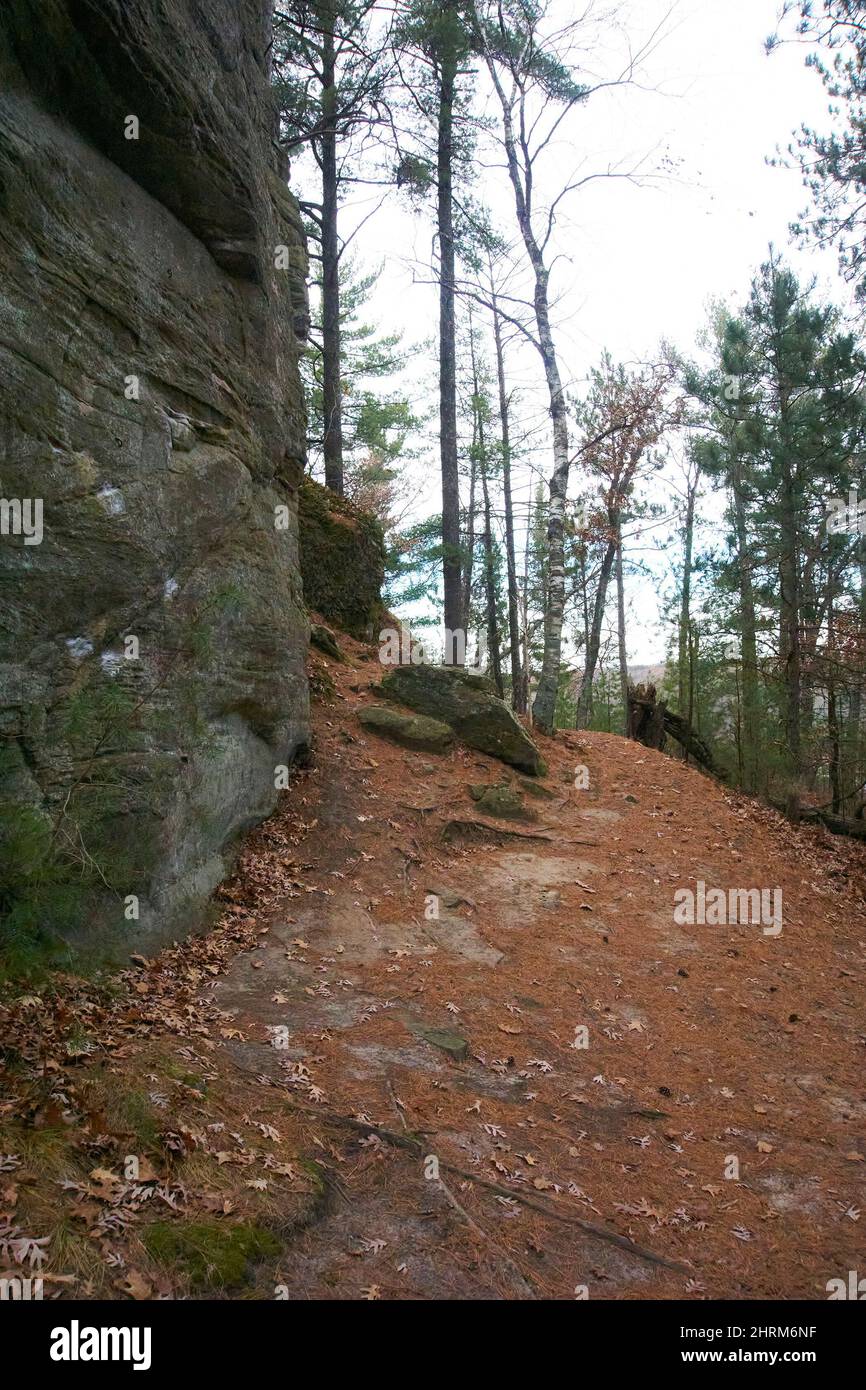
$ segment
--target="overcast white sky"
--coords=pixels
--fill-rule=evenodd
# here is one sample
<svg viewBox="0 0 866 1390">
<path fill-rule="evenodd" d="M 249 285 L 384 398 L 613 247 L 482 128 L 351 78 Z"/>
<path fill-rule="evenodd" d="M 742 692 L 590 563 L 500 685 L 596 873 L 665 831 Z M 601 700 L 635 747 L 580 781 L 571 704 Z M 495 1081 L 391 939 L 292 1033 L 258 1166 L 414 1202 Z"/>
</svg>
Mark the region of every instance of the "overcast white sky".
<svg viewBox="0 0 866 1390">
<path fill-rule="evenodd" d="M 767 57 L 763 42 L 776 25 L 776 0 L 632 0 L 626 30 L 636 47 L 669 15 L 662 38 L 644 66 L 642 89 L 624 88 L 601 93 L 571 117 L 554 152 L 549 174 L 553 193 L 561 173 L 600 171 L 611 163 L 628 165 L 649 154 L 651 166 L 667 153 L 675 163 L 672 174 L 651 188 L 603 179 L 572 196 L 557 223 L 554 289 L 561 297 L 557 309 L 559 354 L 564 377 L 577 391 L 604 348 L 625 362 L 649 358 L 662 337 L 686 353 L 693 350 L 711 298 L 743 302 L 752 275 L 772 243 L 788 249 L 788 226 L 807 200 L 798 172 L 767 167 L 767 157 L 787 146 L 800 123 L 827 126 L 826 101 L 819 78 L 805 67 L 806 48 L 796 42 Z M 408 345 L 436 333 L 435 291 L 413 282 L 412 261 L 430 260 L 431 223 L 394 204 L 381 211 L 361 232 L 356 247 L 366 265 L 387 257 L 374 308 L 383 325 L 403 329 Z M 660 659 L 664 650 L 656 593 L 659 585 L 632 578 L 628 588 L 632 612 L 628 656 L 637 663 Z M 841 303 L 850 297 L 836 274 L 835 256 L 790 250 L 791 260 L 802 275 L 817 274 L 823 291 Z M 508 187 L 492 172 L 485 177 L 485 194 L 506 223 L 512 214 Z M 435 468 L 427 466 L 423 513 L 440 509 Z M 514 362 L 515 380 L 539 376 L 533 356 Z M 530 473 L 516 479 L 519 503 L 528 499 Z M 622 51 L 620 37 L 611 33 L 611 49 Z M 430 457 L 435 460 L 436 436 L 430 435 Z M 345 226 L 358 213 L 346 209 Z M 537 458 L 547 473 L 547 456 Z"/>
</svg>

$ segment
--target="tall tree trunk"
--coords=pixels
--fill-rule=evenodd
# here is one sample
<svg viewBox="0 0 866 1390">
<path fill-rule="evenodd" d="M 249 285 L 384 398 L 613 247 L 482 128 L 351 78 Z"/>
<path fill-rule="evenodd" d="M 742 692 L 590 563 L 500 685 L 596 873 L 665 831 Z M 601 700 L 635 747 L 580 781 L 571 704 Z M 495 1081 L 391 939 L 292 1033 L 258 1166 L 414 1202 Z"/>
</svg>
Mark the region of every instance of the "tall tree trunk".
<svg viewBox="0 0 866 1390">
<path fill-rule="evenodd" d="M 799 561 L 798 555 L 796 503 L 793 479 L 786 462 L 783 471 L 781 517 L 781 552 L 779 561 L 782 656 L 785 687 L 785 708 L 784 725 L 786 738 L 788 774 L 787 813 L 794 821 L 799 818 L 802 771 L 802 684 L 800 628 Z"/>
<path fill-rule="evenodd" d="M 480 444 L 480 468 L 483 492 L 485 521 L 484 541 L 485 557 L 485 579 L 487 638 L 490 657 L 492 677 L 499 696 L 504 698 L 504 685 L 501 666 L 500 641 L 497 610 L 490 499 L 486 465 L 483 424 L 480 420 L 479 438 Z"/>
<path fill-rule="evenodd" d="M 437 209 L 439 252 L 439 354 L 440 460 L 441 464 L 444 624 L 450 632 L 459 631 L 462 619 L 461 589 L 459 472 L 458 465 L 456 390 L 455 271 L 452 174 L 453 154 L 454 101 L 458 66 L 455 48 L 446 31 L 440 58 L 437 136 Z M 456 0 L 445 0 L 443 8 L 449 20 L 456 14 Z M 446 643 L 445 662 L 457 661 L 459 644 L 455 642 L 450 652 Z"/>
<path fill-rule="evenodd" d="M 697 478 L 693 484 L 689 477 L 687 483 L 687 503 L 684 538 L 683 574 L 680 611 L 678 655 L 678 702 L 680 713 L 686 713 L 686 685 L 687 637 L 690 618 L 690 601 L 692 566 L 695 501 L 697 486 Z"/>
<path fill-rule="evenodd" d="M 863 782 L 864 772 L 861 743 L 864 675 L 864 662 L 862 658 L 866 651 L 866 540 L 861 536 L 858 542 L 859 593 L 857 634 L 855 651 L 861 654 L 860 666 L 854 673 L 850 693 L 848 717 L 851 775 L 848 780 L 859 789 Z"/>
<path fill-rule="evenodd" d="M 592 703 L 592 690 L 601 642 L 601 632 L 606 604 L 608 585 L 617 549 L 616 540 L 612 538 L 608 543 L 601 566 L 586 654 L 584 668 L 578 700 L 575 728 L 586 728 L 591 717 Z"/>
<path fill-rule="evenodd" d="M 690 620 L 689 625 L 689 674 L 688 697 L 688 721 L 691 726 L 700 728 L 700 719 L 695 719 L 696 689 L 696 673 L 699 638 L 699 631 L 696 623 Z"/>
<path fill-rule="evenodd" d="M 540 265 L 536 269 L 535 308 L 549 394 L 553 437 L 554 468 L 549 485 L 549 505 L 547 534 L 548 556 L 548 579 L 544 613 L 544 641 L 542 665 L 534 702 L 534 723 L 544 732 L 553 733 L 561 658 L 562 634 L 565 594 L 564 519 L 570 464 L 566 404 L 549 324 L 548 305 L 548 272 Z"/>
<path fill-rule="evenodd" d="M 484 557 L 485 607 L 488 650 L 493 678 L 498 694 L 504 697 L 496 598 L 491 509 L 487 470 L 486 437 L 483 404 L 480 393 L 472 316 L 470 310 L 470 352 L 473 389 L 474 416 L 473 425 L 473 457 L 477 454 L 479 471 L 482 485 L 484 513 Z"/>
<path fill-rule="evenodd" d="M 566 403 L 550 323 L 548 283 L 549 271 L 545 264 L 543 250 L 534 233 L 527 191 L 531 186 L 531 166 L 522 174 L 518 153 L 511 104 L 503 88 L 494 62 L 488 58 L 488 68 L 500 102 L 503 118 L 503 133 L 509 177 L 512 184 L 518 224 L 533 274 L 534 284 L 533 296 L 538 348 L 542 359 L 548 391 L 553 443 L 553 471 L 550 479 L 547 538 L 548 572 L 544 609 L 544 646 L 542 664 L 533 706 L 534 724 L 545 733 L 553 733 L 561 660 L 562 632 L 565 597 L 564 521 L 570 461 Z M 521 119 L 526 115 L 521 105 Z"/>
<path fill-rule="evenodd" d="M 629 682 L 627 658 L 622 545 L 622 523 L 620 515 L 617 519 L 616 537 L 617 541 L 616 558 L 617 606 L 618 630 L 618 652 L 620 680 L 623 708 L 623 733 L 628 737 L 628 688 Z"/>
<path fill-rule="evenodd" d="M 523 660 L 521 701 L 523 713 L 528 714 L 530 725 L 532 721 L 530 702 L 531 680 L 531 658 L 529 624 L 529 564 L 533 517 L 533 498 L 530 492 L 524 549 L 523 580 L 521 598 L 521 617 Z"/>
<path fill-rule="evenodd" d="M 735 734 L 735 744 L 737 752 L 738 772 L 738 782 L 742 787 L 744 780 L 743 744 L 743 729 L 742 708 L 741 687 L 738 663 L 734 659 L 733 668 L 736 705 Z"/>
<path fill-rule="evenodd" d="M 830 746 L 829 763 L 829 777 L 832 801 L 831 810 L 834 815 L 841 815 L 843 796 L 840 748 L 840 733 L 837 700 L 835 665 L 835 642 L 833 602 L 831 596 L 828 608 L 827 656 L 828 660 L 827 709 L 828 734 Z"/>
<path fill-rule="evenodd" d="M 466 539 L 463 557 L 462 576 L 462 598 L 460 627 L 468 632 L 470 620 L 475 544 L 475 507 L 477 464 L 476 448 L 473 448 L 470 461 L 470 480 L 469 503 L 466 531 Z"/>
<path fill-rule="evenodd" d="M 755 608 L 751 572 L 751 561 L 748 540 L 746 502 L 741 465 L 738 459 L 734 465 L 731 478 L 734 518 L 737 541 L 739 585 L 739 609 L 742 667 L 742 786 L 747 793 L 756 794 L 759 788 L 758 741 L 760 734 L 760 710 L 758 688 L 757 646 Z"/>
<path fill-rule="evenodd" d="M 779 500 L 780 653 L 784 684 L 784 723 L 787 771 L 786 812 L 792 820 L 799 821 L 801 798 L 803 765 L 802 742 L 802 650 L 801 641 L 802 599 L 800 565 L 799 495 L 794 426 L 791 419 L 792 387 L 786 370 L 783 340 L 774 320 L 771 352 L 773 381 L 779 424 L 778 460 L 780 481 Z M 777 285 L 776 264 L 772 261 L 772 287 L 775 295 Z"/>
<path fill-rule="evenodd" d="M 583 623 L 583 644 L 584 652 L 588 649 L 590 624 L 589 619 L 589 607 L 587 573 L 586 563 L 587 559 L 587 547 L 582 542 L 578 549 L 578 560 L 580 576 L 581 596 Z"/>
<path fill-rule="evenodd" d="M 505 529 L 511 681 L 511 706 L 519 713 L 525 713 L 526 707 L 524 686 L 521 668 L 518 598 L 514 537 L 513 502 L 511 484 L 511 462 L 509 406 L 506 384 L 501 324 L 496 295 L 492 291 L 493 324 L 497 371 L 503 474 L 503 487 L 505 511 Z M 492 266 L 490 278 L 493 291 Z"/>
<path fill-rule="evenodd" d="M 334 119 L 337 105 L 334 0 L 322 0 L 319 9 L 322 37 L 321 103 L 324 120 L 319 153 L 322 178 L 322 239 L 323 421 L 323 449 L 326 486 L 342 496 L 344 488 L 342 421 L 340 301 L 338 221 L 337 133 Z"/>
</svg>

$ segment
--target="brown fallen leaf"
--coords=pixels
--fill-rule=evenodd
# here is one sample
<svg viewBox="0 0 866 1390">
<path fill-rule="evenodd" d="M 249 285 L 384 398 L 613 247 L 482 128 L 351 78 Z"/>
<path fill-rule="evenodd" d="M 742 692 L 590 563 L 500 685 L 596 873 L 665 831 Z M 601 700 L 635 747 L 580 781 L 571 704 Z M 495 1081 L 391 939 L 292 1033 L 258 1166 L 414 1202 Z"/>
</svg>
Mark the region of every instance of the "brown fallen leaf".
<svg viewBox="0 0 866 1390">
<path fill-rule="evenodd" d="M 277 1175 L 289 1177 L 291 1179 L 295 1179 L 297 1175 L 295 1168 L 291 1163 L 273 1163 L 268 1165 L 268 1171 Z"/>
<path fill-rule="evenodd" d="M 116 1281 L 115 1286 L 118 1290 L 137 1301 L 146 1301 L 153 1298 L 153 1286 L 144 1276 L 134 1269 L 128 1269 L 121 1280 Z"/>
<path fill-rule="evenodd" d="M 100 1199 L 106 1201 L 112 1201 L 124 1184 L 121 1178 L 109 1170 L 102 1168 L 95 1168 L 89 1175 L 91 1184 L 94 1190 L 94 1194 Z"/>
</svg>

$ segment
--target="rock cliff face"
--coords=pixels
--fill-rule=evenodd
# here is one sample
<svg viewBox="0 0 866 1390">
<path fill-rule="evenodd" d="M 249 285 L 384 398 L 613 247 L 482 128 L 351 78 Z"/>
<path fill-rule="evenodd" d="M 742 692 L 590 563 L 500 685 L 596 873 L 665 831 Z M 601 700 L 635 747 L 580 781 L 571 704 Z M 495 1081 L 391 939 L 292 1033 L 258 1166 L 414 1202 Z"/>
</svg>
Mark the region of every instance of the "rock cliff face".
<svg viewBox="0 0 866 1390">
<path fill-rule="evenodd" d="M 296 206 L 276 170 L 268 79 L 269 5 L 261 0 L 4 0 L 0 20 L 0 929 L 13 944 L 44 928 L 119 954 L 153 947 L 196 926 L 239 832 L 268 813 L 276 800 L 275 774 L 307 741 L 306 637 L 298 564 L 297 491 L 303 464 L 304 417 L 297 358 L 306 323 L 305 248 Z"/>
<path fill-rule="evenodd" d="M 376 640 L 387 617 L 380 596 L 385 575 L 385 550 L 382 529 L 377 520 L 344 498 L 337 496 L 307 476 L 299 487 L 300 563 L 307 605 L 359 640 Z"/>
</svg>

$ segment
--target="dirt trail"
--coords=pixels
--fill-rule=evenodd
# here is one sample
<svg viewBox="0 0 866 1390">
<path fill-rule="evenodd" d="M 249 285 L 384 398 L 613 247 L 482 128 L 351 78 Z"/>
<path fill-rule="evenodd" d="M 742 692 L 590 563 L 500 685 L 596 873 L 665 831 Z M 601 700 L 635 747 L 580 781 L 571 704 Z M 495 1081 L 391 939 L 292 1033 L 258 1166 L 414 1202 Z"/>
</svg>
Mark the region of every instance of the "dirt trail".
<svg viewBox="0 0 866 1390">
<path fill-rule="evenodd" d="M 566 733 L 544 744 L 547 794 L 524 797 L 538 819 L 524 825 L 490 821 L 480 840 L 471 784 L 500 782 L 508 769 L 463 747 L 441 757 L 409 753 L 364 731 L 357 717 L 381 671 L 373 652 L 343 637 L 344 664 L 311 653 L 315 763 L 297 773 L 276 815 L 248 837 L 213 930 L 132 966 L 105 986 L 67 974 L 0 1005 L 0 1275 L 38 1263 L 51 1297 L 450 1298 L 827 1298 L 827 1281 L 866 1269 L 863 976 L 866 935 L 866 848 L 809 828 L 796 829 L 679 763 L 613 736 Z M 781 889 L 784 929 L 774 937 L 757 925 L 687 925 L 674 921 L 674 893 L 699 881 L 720 889 Z M 589 768 L 588 790 L 575 785 L 577 767 Z"/>
<path fill-rule="evenodd" d="M 866 937 L 861 856 L 811 831 L 796 831 L 677 762 L 610 735 L 566 734 L 544 745 L 551 797 L 526 797 L 539 821 L 496 844 L 443 843 L 446 822 L 474 817 L 467 784 L 501 779 L 503 766 L 464 747 L 444 757 L 412 754 L 363 732 L 355 717 L 380 671 L 363 648 L 341 638 L 348 663 L 324 662 L 337 691 L 316 709 L 316 765 L 296 783 L 281 813 L 296 845 L 293 895 L 271 904 L 257 950 L 237 956 L 213 991 L 229 1025 L 223 1046 L 241 1072 L 291 1084 L 322 1118 L 312 1134 L 332 1174 L 328 1207 L 294 1242 L 280 1272 L 290 1297 L 568 1297 L 585 1287 L 590 1297 L 825 1298 L 827 1281 L 864 1265 L 863 961 Z M 782 889 L 784 930 L 774 938 L 757 925 L 675 925 L 674 892 L 701 879 L 710 887 Z M 640 1244 L 681 1268 L 672 1269 L 514 1199 L 522 1196 Z M 251 857 L 266 865 L 278 816 L 251 839 Z M 409 1138 L 406 1149 L 363 1135 L 366 1121 Z M 356 1117 L 357 1133 L 329 1126 L 331 1112 Z M 589 790 L 575 788 L 576 765 L 589 768 Z M 443 1183 L 430 1178 L 428 1155 L 440 1160 Z M 455 1167 L 505 1191 L 454 1174 Z"/>
</svg>

